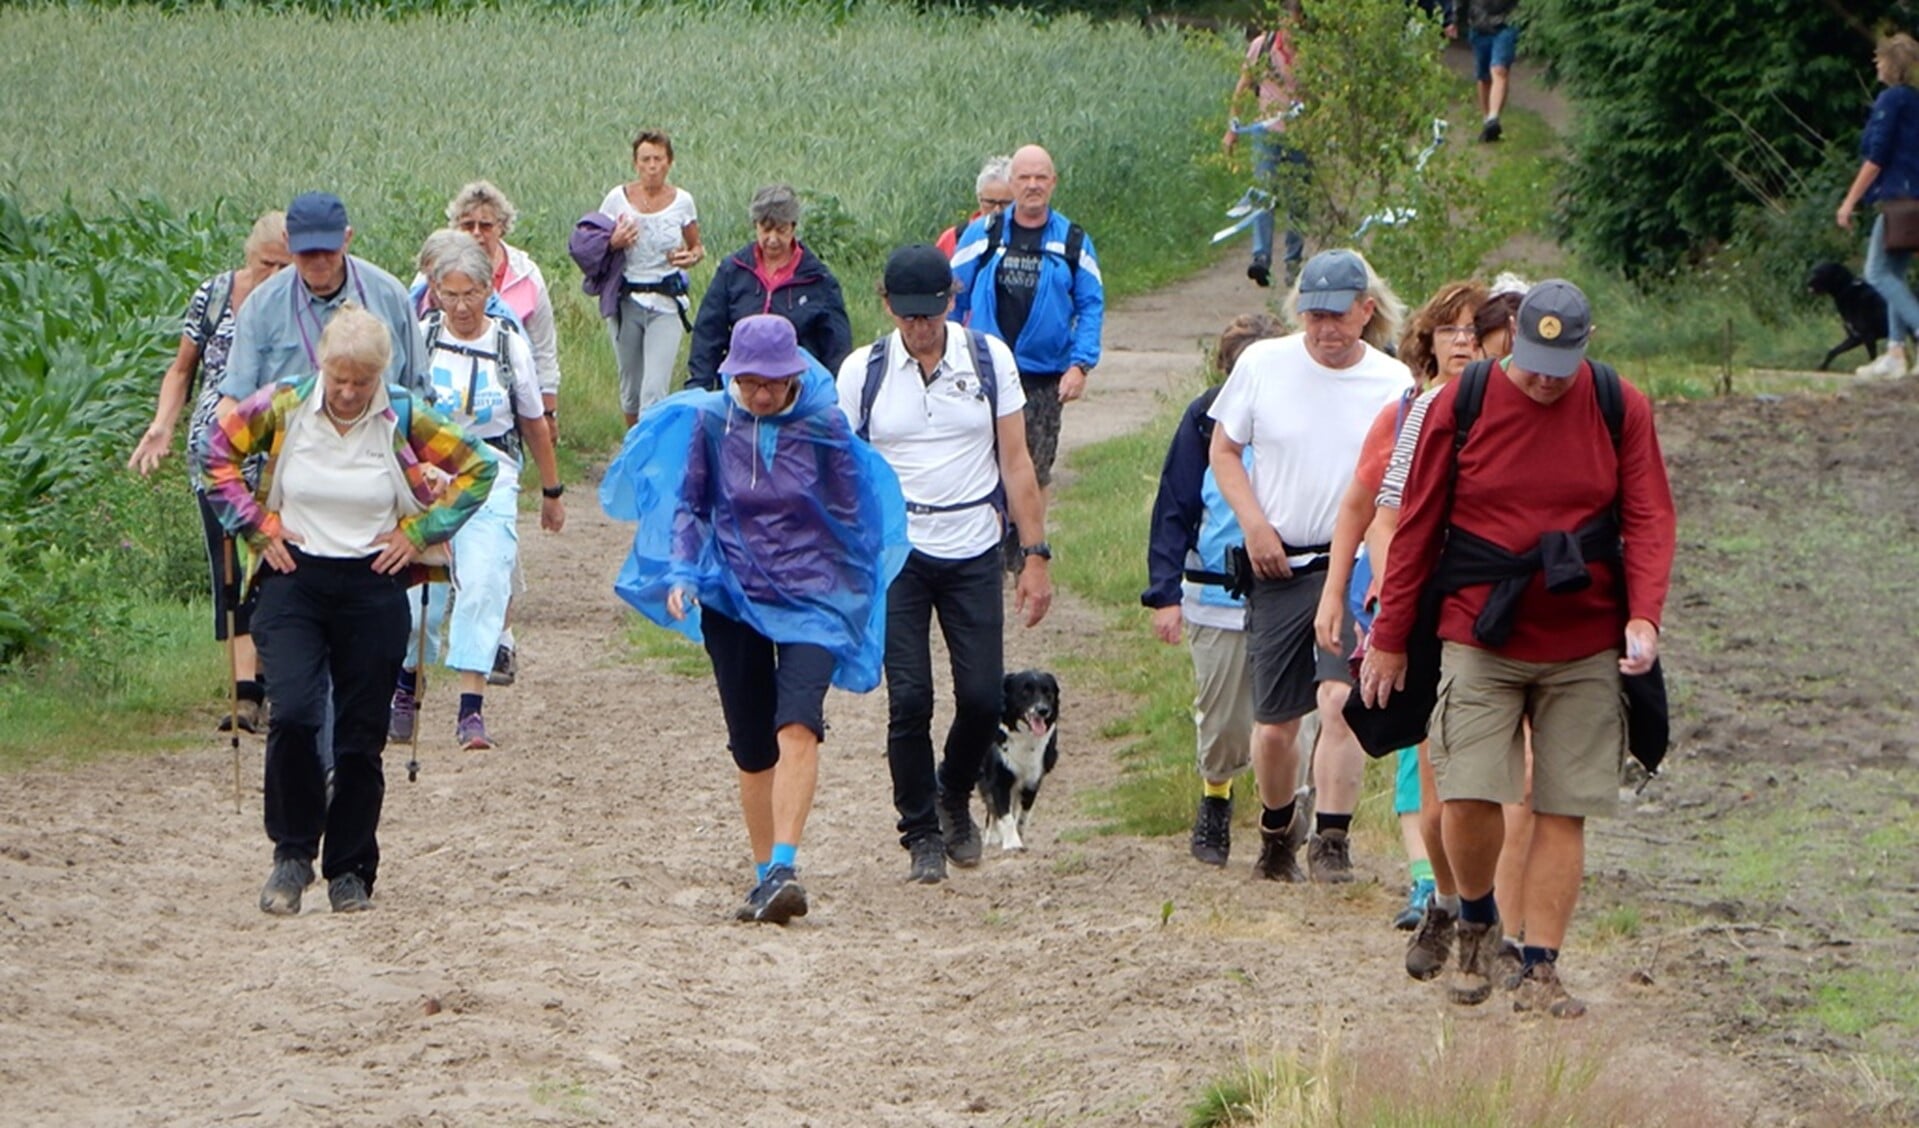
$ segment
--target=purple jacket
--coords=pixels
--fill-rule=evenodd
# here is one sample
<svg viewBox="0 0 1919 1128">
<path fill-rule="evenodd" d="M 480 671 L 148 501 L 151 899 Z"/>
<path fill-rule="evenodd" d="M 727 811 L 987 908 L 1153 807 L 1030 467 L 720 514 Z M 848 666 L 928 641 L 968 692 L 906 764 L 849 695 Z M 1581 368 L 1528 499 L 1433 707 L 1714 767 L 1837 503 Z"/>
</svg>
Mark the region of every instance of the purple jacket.
<svg viewBox="0 0 1919 1128">
<path fill-rule="evenodd" d="M 603 318 L 617 317 L 623 292 L 626 251 L 612 247 L 610 241 L 616 222 L 603 213 L 595 211 L 586 214 L 577 222 L 569 239 L 568 252 L 584 274 L 582 289 L 585 294 L 598 296 L 600 313 Z"/>
</svg>

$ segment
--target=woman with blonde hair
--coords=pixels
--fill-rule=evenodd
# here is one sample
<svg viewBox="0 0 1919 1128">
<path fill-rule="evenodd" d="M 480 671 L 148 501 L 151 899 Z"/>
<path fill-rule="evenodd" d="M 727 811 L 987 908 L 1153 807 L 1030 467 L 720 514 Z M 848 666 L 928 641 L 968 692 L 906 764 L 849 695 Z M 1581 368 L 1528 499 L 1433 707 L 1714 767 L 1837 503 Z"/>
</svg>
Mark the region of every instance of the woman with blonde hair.
<svg viewBox="0 0 1919 1128">
<path fill-rule="evenodd" d="M 542 272 L 525 252 L 505 241 L 517 221 L 517 209 L 498 187 L 483 179 L 466 184 L 449 202 L 445 210 L 449 226 L 474 237 L 486 253 L 493 269 L 490 288 L 524 329 L 533 355 L 534 366 L 548 428 L 555 443 L 558 438 L 557 397 L 561 379 L 557 356 L 557 335 L 550 293 Z"/>
<path fill-rule="evenodd" d="M 1874 53 L 1876 77 L 1887 88 L 1877 96 L 1861 138 L 1862 163 L 1835 215 L 1839 228 L 1851 230 L 1854 211 L 1861 203 L 1882 205 L 1869 232 L 1864 277 L 1885 300 L 1888 314 L 1888 349 L 1877 360 L 1856 370 L 1864 377 L 1898 377 L 1907 374 L 1906 337 L 1919 331 L 1919 301 L 1905 279 L 1913 251 L 1888 249 L 1886 204 L 1919 199 L 1919 90 L 1912 84 L 1919 71 L 1919 42 L 1902 32 L 1880 40 Z"/>
</svg>

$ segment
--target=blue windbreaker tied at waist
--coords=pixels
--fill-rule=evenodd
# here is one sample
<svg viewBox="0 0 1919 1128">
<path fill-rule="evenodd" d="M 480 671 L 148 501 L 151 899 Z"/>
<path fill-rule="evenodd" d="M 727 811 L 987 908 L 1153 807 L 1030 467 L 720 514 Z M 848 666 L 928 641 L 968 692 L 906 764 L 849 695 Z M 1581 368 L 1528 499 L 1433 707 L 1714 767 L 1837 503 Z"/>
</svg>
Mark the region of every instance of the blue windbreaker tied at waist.
<svg viewBox="0 0 1919 1128">
<path fill-rule="evenodd" d="M 810 357 L 795 404 L 780 414 L 758 418 L 735 402 L 730 380 L 720 391 L 684 391 L 652 405 L 631 430 L 600 486 L 602 508 L 614 519 L 639 522 L 631 553 L 615 582 L 616 593 L 653 622 L 701 641 L 698 610 L 675 622 L 666 611 L 666 596 L 677 586 L 697 598 L 700 605 L 747 624 L 776 643 L 811 643 L 826 648 L 836 659 L 833 685 L 852 692 L 869 692 L 880 683 L 885 637 L 885 593 L 909 553 L 905 504 L 894 471 L 865 443 L 856 438 L 838 404 L 831 373 Z"/>
</svg>

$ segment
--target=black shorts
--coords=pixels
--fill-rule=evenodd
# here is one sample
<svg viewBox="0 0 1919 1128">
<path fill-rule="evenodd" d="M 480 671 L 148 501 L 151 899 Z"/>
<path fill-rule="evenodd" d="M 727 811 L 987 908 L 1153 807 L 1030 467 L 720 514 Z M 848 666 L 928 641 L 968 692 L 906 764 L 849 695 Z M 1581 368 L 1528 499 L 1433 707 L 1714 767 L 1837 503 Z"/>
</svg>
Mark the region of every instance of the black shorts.
<svg viewBox="0 0 1919 1128">
<path fill-rule="evenodd" d="M 1248 647 L 1254 690 L 1254 720 L 1263 724 L 1277 724 L 1303 716 L 1317 708 L 1317 684 L 1328 680 L 1353 684 L 1344 654 L 1333 654 L 1316 646 L 1314 622 L 1326 577 L 1324 568 L 1288 579 L 1257 580 L 1249 598 L 1247 617 Z M 1349 622 L 1341 643 L 1349 653 L 1352 647 Z"/>
<path fill-rule="evenodd" d="M 728 745 L 740 770 L 753 774 L 773 768 L 779 760 L 777 732 L 789 724 L 805 725 L 817 738 L 824 739 L 823 701 L 837 663 L 828 650 L 810 643 L 774 643 L 750 626 L 703 607 L 700 611 L 703 639 L 713 667 L 728 733 Z"/>
</svg>

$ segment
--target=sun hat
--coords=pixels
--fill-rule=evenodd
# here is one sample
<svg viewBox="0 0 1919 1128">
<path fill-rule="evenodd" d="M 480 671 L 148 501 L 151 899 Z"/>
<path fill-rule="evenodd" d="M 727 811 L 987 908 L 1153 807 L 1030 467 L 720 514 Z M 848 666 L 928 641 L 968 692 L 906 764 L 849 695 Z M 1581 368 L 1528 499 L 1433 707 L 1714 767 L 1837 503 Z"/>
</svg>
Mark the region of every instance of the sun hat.
<svg viewBox="0 0 1919 1128">
<path fill-rule="evenodd" d="M 1299 278 L 1298 308 L 1301 312 L 1316 311 L 1344 314 L 1368 288 L 1368 272 L 1364 262 L 1356 252 L 1344 249 L 1334 249 L 1321 252 L 1308 261 Z"/>
<path fill-rule="evenodd" d="M 736 323 L 733 329 L 727 354 L 718 367 L 720 374 L 728 376 L 748 375 L 768 379 L 790 378 L 806 370 L 808 364 L 797 345 L 795 330 L 791 323 L 779 315 L 763 314 L 749 316 Z"/>
<path fill-rule="evenodd" d="M 338 251 L 345 245 L 348 222 L 347 211 L 339 197 L 330 193 L 310 192 L 296 196 L 287 208 L 286 217 L 287 242 L 289 251 L 294 254 L 316 251 Z"/>
<path fill-rule="evenodd" d="M 889 257 L 882 277 L 886 299 L 893 312 L 901 317 L 920 317 L 943 316 L 947 311 L 954 283 L 949 260 L 936 248 L 926 244 L 915 244 L 897 249 Z"/>
<path fill-rule="evenodd" d="M 1564 378 L 1575 375 L 1583 360 L 1591 329 L 1591 307 L 1584 294 L 1572 283 L 1559 279 L 1550 279 L 1535 285 L 1522 300 L 1516 318 L 1518 326 L 1512 348 L 1513 363 L 1524 369 L 1547 377 Z"/>
</svg>

